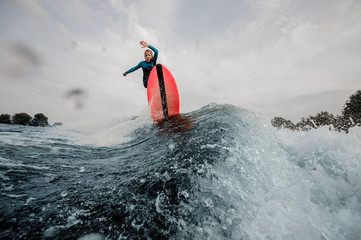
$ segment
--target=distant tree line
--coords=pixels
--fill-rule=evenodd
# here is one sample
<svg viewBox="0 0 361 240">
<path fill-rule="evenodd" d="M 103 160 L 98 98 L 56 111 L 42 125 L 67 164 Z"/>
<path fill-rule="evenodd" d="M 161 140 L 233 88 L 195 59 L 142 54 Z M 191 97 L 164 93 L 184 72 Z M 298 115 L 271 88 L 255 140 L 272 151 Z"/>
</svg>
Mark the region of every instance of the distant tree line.
<svg viewBox="0 0 361 240">
<path fill-rule="evenodd" d="M 28 126 L 36 126 L 45 127 L 50 126 L 48 122 L 48 117 L 47 117 L 42 113 L 35 114 L 33 118 L 29 115 L 26 113 L 17 113 L 12 116 L 12 117 L 8 114 L 1 114 L 0 117 L 0 123 L 7 124 L 27 125 Z"/>
<path fill-rule="evenodd" d="M 284 128 L 299 131 L 306 131 L 317 128 L 323 126 L 329 126 L 330 130 L 342 131 L 348 133 L 349 128 L 356 126 L 361 126 L 361 90 L 358 90 L 356 93 L 350 96 L 348 101 L 345 104 L 342 110 L 342 115 L 334 115 L 324 111 L 322 111 L 314 116 L 310 116 L 307 118 L 302 118 L 301 121 L 295 124 L 291 121 L 280 117 L 274 117 L 271 122 L 273 126 L 279 129 Z"/>
</svg>

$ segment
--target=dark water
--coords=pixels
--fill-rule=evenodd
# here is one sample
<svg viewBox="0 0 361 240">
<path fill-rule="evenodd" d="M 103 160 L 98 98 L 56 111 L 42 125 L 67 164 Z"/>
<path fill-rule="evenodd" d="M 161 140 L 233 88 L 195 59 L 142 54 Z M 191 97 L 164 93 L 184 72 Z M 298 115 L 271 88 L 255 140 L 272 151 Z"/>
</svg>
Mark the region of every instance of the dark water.
<svg viewBox="0 0 361 240">
<path fill-rule="evenodd" d="M 95 123 L 90 127 L 74 127 L 40 128 L 5 125 L 0 125 L 0 180 L 1 184 L 0 239 L 361 239 L 361 135 L 358 129 L 348 135 L 321 129 L 301 133 L 275 130 L 266 118 L 233 106 L 212 104 L 162 124 L 154 124 L 151 120 L 140 117 L 129 119 L 117 119 L 110 122 Z"/>
</svg>

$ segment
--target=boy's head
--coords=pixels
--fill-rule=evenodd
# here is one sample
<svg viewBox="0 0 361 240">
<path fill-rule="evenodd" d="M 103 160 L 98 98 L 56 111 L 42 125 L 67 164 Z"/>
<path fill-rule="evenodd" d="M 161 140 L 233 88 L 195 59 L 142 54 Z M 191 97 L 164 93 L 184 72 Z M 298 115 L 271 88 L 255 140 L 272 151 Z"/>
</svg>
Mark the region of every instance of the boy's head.
<svg viewBox="0 0 361 240">
<path fill-rule="evenodd" d="M 144 56 L 145 60 L 148 62 L 150 62 L 152 60 L 153 56 L 153 52 L 151 50 L 147 49 L 146 51 L 145 49 Z"/>
</svg>

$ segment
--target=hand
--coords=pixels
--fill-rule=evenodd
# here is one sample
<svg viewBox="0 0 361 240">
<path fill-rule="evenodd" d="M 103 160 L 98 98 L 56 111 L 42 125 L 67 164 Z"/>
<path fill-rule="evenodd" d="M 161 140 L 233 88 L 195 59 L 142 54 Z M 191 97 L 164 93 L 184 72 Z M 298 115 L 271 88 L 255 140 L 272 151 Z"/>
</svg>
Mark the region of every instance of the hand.
<svg viewBox="0 0 361 240">
<path fill-rule="evenodd" d="M 149 44 L 144 41 L 140 41 L 140 43 L 143 47 L 141 48 L 148 47 L 149 47 Z"/>
<path fill-rule="evenodd" d="M 123 73 L 123 76 L 127 76 L 127 74 L 125 73 Z"/>
</svg>

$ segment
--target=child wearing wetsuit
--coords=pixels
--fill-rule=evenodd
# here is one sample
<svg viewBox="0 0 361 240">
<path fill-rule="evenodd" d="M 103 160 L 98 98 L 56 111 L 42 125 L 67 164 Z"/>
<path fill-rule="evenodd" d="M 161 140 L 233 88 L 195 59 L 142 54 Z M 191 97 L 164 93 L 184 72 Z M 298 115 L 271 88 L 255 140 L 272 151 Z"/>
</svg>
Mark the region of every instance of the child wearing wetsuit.
<svg viewBox="0 0 361 240">
<path fill-rule="evenodd" d="M 151 49 L 152 50 L 146 49 L 144 55 L 145 61 L 141 61 L 138 65 L 130 69 L 124 73 L 123 72 L 123 76 L 125 76 L 130 73 L 140 68 L 142 68 L 143 72 L 143 84 L 146 89 L 147 87 L 148 79 L 151 71 L 154 66 L 156 65 L 156 61 L 158 56 L 158 50 L 152 46 L 147 43 L 143 41 L 140 42 L 140 44 L 144 47 L 142 48 L 147 47 Z M 154 51 L 154 58 L 153 56 L 153 52 L 151 51 Z"/>
</svg>

